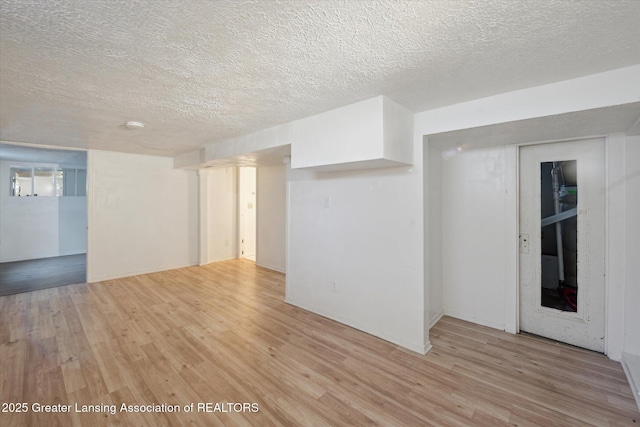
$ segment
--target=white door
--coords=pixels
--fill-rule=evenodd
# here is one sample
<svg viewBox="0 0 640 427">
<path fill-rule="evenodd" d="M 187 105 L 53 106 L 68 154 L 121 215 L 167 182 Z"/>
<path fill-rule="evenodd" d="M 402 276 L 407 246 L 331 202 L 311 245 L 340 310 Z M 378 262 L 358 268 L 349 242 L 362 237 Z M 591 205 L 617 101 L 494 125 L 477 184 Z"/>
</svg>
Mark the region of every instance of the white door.
<svg viewBox="0 0 640 427">
<path fill-rule="evenodd" d="M 525 146 L 520 148 L 519 174 L 520 192 L 520 330 L 600 352 L 604 351 L 605 290 L 604 285 L 604 139 L 585 140 Z"/>
</svg>

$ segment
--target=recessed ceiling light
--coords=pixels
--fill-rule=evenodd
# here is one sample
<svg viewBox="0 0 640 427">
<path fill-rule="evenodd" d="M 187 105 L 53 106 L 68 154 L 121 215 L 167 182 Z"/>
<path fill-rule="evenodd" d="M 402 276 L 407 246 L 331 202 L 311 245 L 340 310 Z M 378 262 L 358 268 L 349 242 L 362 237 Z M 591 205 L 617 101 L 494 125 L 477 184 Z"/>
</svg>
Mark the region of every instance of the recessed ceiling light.
<svg viewBox="0 0 640 427">
<path fill-rule="evenodd" d="M 144 123 L 137 121 L 127 121 L 124 125 L 125 128 L 131 130 L 136 130 L 144 128 Z"/>
</svg>

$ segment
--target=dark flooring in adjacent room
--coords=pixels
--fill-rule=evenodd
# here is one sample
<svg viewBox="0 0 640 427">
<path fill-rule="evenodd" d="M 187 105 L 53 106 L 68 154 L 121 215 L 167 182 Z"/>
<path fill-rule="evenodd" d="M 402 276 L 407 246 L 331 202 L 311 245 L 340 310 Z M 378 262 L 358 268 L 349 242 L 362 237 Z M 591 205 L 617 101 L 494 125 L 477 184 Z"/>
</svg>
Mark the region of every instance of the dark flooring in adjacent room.
<svg viewBox="0 0 640 427">
<path fill-rule="evenodd" d="M 0 263 L 0 296 L 32 291 L 70 284 L 86 282 L 86 254 L 72 255 L 13 262 Z"/>
</svg>

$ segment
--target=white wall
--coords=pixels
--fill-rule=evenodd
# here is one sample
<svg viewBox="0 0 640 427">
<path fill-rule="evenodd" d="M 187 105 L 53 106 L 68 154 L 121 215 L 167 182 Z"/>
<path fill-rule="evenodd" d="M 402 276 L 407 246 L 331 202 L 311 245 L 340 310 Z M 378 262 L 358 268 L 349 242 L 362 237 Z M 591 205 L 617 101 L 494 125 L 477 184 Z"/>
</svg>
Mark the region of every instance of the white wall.
<svg viewBox="0 0 640 427">
<path fill-rule="evenodd" d="M 624 352 L 640 356 L 640 243 L 640 135 L 626 138 L 625 162 L 626 204 L 626 246 L 625 250 L 626 262 L 626 269 L 625 278 L 626 284 L 624 298 L 625 302 L 624 315 L 624 342 L 623 346 Z"/>
<path fill-rule="evenodd" d="M 287 169 L 285 164 L 262 166 L 257 167 L 257 254 L 256 263 L 260 266 L 284 273 L 286 269 L 286 191 Z"/>
<path fill-rule="evenodd" d="M 501 329 L 505 328 L 504 301 L 506 248 L 504 244 L 505 205 L 506 183 L 504 146 L 462 151 L 450 158 L 442 161 L 442 260 L 443 306 L 445 314 Z"/>
<path fill-rule="evenodd" d="M 353 172 L 320 173 L 301 170 L 291 170 L 290 183 L 289 241 L 286 301 L 421 353 L 430 348 L 424 306 L 425 301 L 423 267 L 422 140 L 415 144 L 414 159 L 419 159 L 414 166 Z"/>
<path fill-rule="evenodd" d="M 640 263 L 639 264 L 640 254 L 640 136 L 626 137 L 624 154 L 625 158 L 624 174 L 625 192 L 625 231 L 626 235 L 625 246 L 625 270 L 624 274 L 626 285 L 624 291 L 624 309 L 623 352 L 621 360 L 639 409 L 640 410 L 640 312 Z"/>
<path fill-rule="evenodd" d="M 89 182 L 89 214 L 88 281 L 92 282 L 164 270 L 196 264 L 198 259 L 198 184 L 196 172 L 173 169 L 173 159 L 159 157 L 100 151 L 95 150 L 88 153 Z"/>
<path fill-rule="evenodd" d="M 58 203 L 57 197 L 10 197 L 10 165 L 27 166 L 31 168 L 32 164 L 3 161 L 0 164 L 0 262 L 5 262 L 59 256 Z M 53 167 L 58 165 L 46 164 L 38 164 L 38 166 Z"/>
<path fill-rule="evenodd" d="M 6 262 L 60 256 L 86 252 L 86 218 L 87 214 L 86 197 L 10 197 L 10 169 L 12 165 L 29 167 L 34 166 L 57 168 L 58 164 L 36 163 L 29 163 L 10 161 L 1 161 L 0 166 L 0 262 Z"/>
<path fill-rule="evenodd" d="M 206 259 L 202 263 L 207 263 L 236 258 L 237 254 L 237 171 L 235 167 L 211 168 L 205 170 L 207 185 L 206 193 L 207 199 L 207 231 L 201 229 L 201 233 L 206 233 L 207 251 Z"/>
<path fill-rule="evenodd" d="M 626 257 L 625 256 L 627 237 L 625 227 L 626 206 L 625 177 L 625 153 L 626 139 L 624 134 L 620 133 L 607 136 L 605 144 L 606 170 L 606 215 L 605 242 L 606 323 L 605 338 L 608 355 L 615 360 L 620 360 L 623 351 L 625 327 L 624 326 Z"/>
<path fill-rule="evenodd" d="M 87 243 L 87 198 L 74 196 L 72 197 L 58 197 L 59 209 L 58 223 L 59 233 L 59 243 L 58 247 L 60 255 L 66 255 L 82 253 L 86 253 Z"/>
</svg>

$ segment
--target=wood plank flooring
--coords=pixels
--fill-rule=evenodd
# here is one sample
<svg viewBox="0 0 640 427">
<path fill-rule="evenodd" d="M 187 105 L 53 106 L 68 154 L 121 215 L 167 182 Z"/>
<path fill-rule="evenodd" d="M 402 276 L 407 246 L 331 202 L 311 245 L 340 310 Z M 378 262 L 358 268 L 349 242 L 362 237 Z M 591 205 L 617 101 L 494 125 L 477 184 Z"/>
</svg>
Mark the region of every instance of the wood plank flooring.
<svg viewBox="0 0 640 427">
<path fill-rule="evenodd" d="M 86 254 L 72 255 L 13 262 L 0 263 L 0 296 L 26 292 L 58 286 L 86 282 Z"/>
<path fill-rule="evenodd" d="M 527 335 L 513 335 L 446 317 L 431 330 L 433 350 L 423 357 L 359 331 L 284 303 L 284 275 L 260 268 L 248 260 L 236 260 L 92 284 L 77 284 L 0 298 L 0 403 L 27 403 L 28 413 L 0 413 L 1 426 L 104 425 L 139 426 L 193 425 L 248 426 L 340 426 L 371 425 L 394 426 L 442 425 L 447 426 L 609 426 L 640 425 L 640 416 L 620 365 L 598 354 Z M 178 405 L 178 412 L 146 412 L 121 412 L 122 405 Z M 34 404 L 53 405 L 50 409 L 71 408 L 71 412 L 34 413 Z M 76 404 L 81 411 L 84 404 L 94 412 L 76 412 Z M 194 412 L 185 412 L 184 406 L 194 403 Z"/>
</svg>

